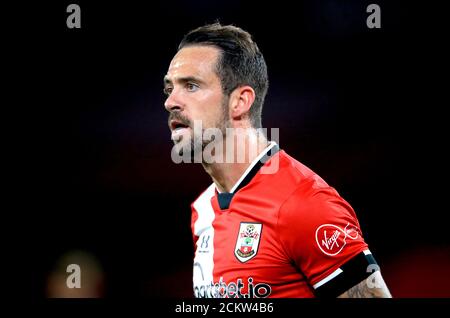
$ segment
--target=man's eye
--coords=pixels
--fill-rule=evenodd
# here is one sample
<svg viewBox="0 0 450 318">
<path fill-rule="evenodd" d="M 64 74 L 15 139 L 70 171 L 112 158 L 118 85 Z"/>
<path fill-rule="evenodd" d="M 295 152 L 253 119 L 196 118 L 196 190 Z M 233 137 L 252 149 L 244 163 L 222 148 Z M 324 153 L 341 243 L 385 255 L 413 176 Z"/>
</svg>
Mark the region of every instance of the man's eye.
<svg viewBox="0 0 450 318">
<path fill-rule="evenodd" d="M 188 83 L 187 82 L 186 87 L 189 92 L 193 92 L 197 91 L 199 87 L 198 86 L 198 85 L 192 83 Z"/>
<path fill-rule="evenodd" d="M 173 89 L 172 87 L 165 87 L 163 90 L 164 94 L 168 96 L 169 95 L 170 95 Z"/>
</svg>

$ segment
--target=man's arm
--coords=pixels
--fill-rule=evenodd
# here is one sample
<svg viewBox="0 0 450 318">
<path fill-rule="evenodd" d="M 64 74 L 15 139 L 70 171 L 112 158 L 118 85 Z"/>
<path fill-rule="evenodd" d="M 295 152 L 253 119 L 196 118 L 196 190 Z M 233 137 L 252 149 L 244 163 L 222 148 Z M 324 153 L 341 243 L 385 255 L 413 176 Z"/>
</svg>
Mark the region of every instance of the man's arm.
<svg viewBox="0 0 450 318">
<path fill-rule="evenodd" d="M 380 271 L 376 271 L 367 278 L 337 297 L 340 298 L 393 298 L 389 291 L 381 275 Z"/>
</svg>

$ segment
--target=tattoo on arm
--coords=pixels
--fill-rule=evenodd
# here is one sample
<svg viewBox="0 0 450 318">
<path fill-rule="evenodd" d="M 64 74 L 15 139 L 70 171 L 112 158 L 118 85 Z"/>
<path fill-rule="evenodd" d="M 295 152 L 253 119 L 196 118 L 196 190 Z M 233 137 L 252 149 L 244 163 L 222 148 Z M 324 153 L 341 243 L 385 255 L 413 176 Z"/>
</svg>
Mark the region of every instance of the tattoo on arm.
<svg viewBox="0 0 450 318">
<path fill-rule="evenodd" d="M 338 298 L 390 298 L 392 297 L 379 271 L 372 274 L 366 279 L 362 281 L 339 296 Z"/>
</svg>

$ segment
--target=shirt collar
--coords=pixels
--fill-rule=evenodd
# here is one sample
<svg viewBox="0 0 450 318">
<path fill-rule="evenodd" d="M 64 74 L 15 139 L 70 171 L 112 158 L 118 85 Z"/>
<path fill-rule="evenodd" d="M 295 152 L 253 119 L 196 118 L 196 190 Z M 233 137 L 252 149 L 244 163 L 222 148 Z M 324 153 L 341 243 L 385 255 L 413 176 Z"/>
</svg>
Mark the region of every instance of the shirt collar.
<svg viewBox="0 0 450 318">
<path fill-rule="evenodd" d="M 249 175 L 252 170 L 257 164 L 273 147 L 277 146 L 277 142 L 271 141 L 267 147 L 255 158 L 240 178 L 231 189 L 229 193 L 234 193 L 238 187 L 239 187 L 244 179 Z"/>
<path fill-rule="evenodd" d="M 221 209 L 227 209 L 235 193 L 250 182 L 262 166 L 275 154 L 280 150 L 276 142 L 271 141 L 267 147 L 255 158 L 233 187 L 231 188 L 230 192 L 220 192 L 216 185 L 216 189 L 218 193 L 218 202 Z"/>
</svg>

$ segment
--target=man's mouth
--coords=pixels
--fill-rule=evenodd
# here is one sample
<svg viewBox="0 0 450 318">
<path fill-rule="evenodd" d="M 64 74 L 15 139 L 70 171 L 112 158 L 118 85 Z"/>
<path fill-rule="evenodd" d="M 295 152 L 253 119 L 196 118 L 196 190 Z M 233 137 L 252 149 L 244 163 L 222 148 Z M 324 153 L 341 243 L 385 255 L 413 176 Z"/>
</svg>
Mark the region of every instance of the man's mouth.
<svg viewBox="0 0 450 318">
<path fill-rule="evenodd" d="M 171 138 L 174 142 L 178 142 L 181 141 L 182 136 L 186 134 L 187 134 L 189 126 L 183 122 L 179 120 L 171 120 L 169 125 L 172 133 L 171 134 Z"/>
<path fill-rule="evenodd" d="M 189 128 L 189 126 L 180 121 L 176 120 L 171 120 L 170 123 L 170 127 L 171 131 L 180 130 L 180 129 Z"/>
</svg>

